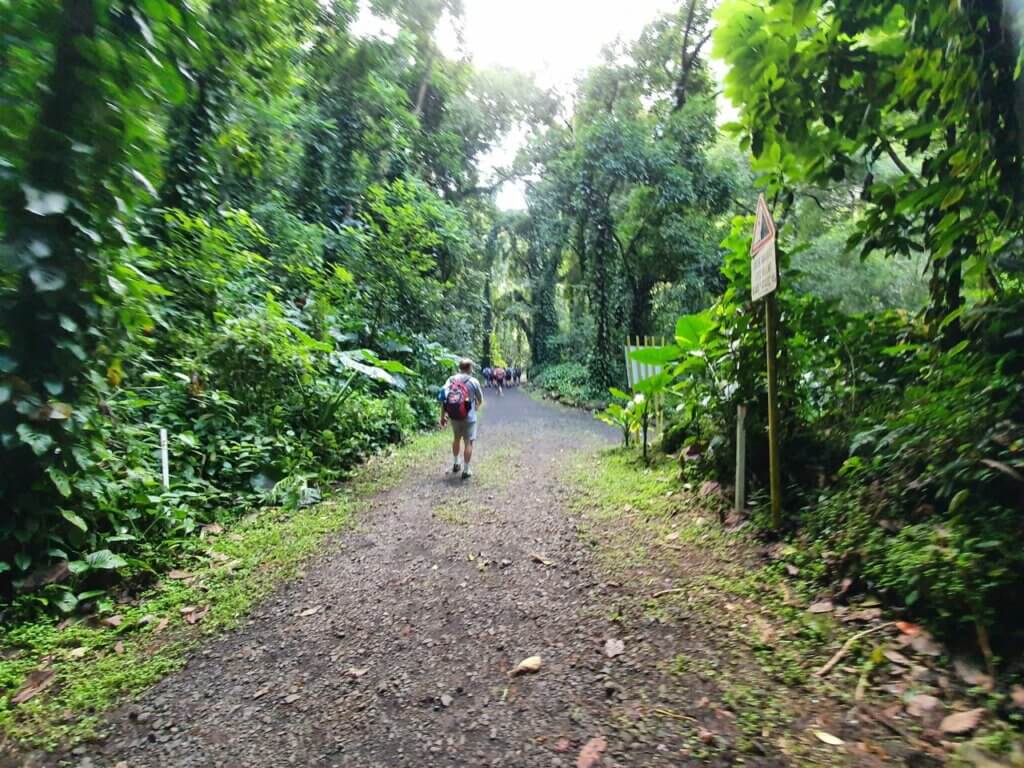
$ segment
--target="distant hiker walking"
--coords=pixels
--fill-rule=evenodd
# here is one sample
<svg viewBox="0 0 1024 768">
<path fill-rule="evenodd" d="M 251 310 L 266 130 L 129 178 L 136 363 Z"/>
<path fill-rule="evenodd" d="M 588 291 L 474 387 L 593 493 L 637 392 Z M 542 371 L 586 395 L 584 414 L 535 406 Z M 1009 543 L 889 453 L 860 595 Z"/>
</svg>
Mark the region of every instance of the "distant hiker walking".
<svg viewBox="0 0 1024 768">
<path fill-rule="evenodd" d="M 483 403 L 482 389 L 477 379 L 472 376 L 473 362 L 465 358 L 459 362 L 459 372 L 448 379 L 439 396 L 441 403 L 440 427 L 444 428 L 451 419 L 453 434 L 453 442 L 452 446 L 453 464 L 451 472 L 456 475 L 462 469 L 462 478 L 467 479 L 472 476 L 471 463 L 477 428 L 477 411 Z M 464 462 L 460 467 L 460 441 L 463 445 L 463 456 Z"/>
<path fill-rule="evenodd" d="M 503 395 L 503 388 L 506 377 L 506 371 L 503 367 L 499 366 L 494 368 L 492 374 L 494 381 L 494 385 L 497 390 L 499 395 Z"/>
</svg>

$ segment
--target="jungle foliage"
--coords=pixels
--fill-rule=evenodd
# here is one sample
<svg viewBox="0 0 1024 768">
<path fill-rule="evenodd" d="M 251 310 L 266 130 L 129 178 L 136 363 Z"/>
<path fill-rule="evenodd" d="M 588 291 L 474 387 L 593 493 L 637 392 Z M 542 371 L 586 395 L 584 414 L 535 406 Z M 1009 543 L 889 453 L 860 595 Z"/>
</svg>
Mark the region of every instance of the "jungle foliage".
<svg viewBox="0 0 1024 768">
<path fill-rule="evenodd" d="M 454 0 L 378 1 L 371 9 L 396 32 L 358 37 L 352 30 L 360 8 L 354 0 L 290 0 L 190 3 L 179 0 L 33 0 L 0 4 L 0 61 L 0 384 L 0 588 L 4 602 L 68 612 L 108 600 L 103 590 L 127 575 L 143 582 L 196 543 L 202 528 L 264 504 L 305 505 L 362 459 L 432 420 L 433 389 L 451 365 L 451 351 L 478 353 L 483 302 L 484 246 L 498 213 L 477 172 L 477 159 L 515 125 L 548 121 L 554 102 L 524 77 L 446 58 L 433 42 L 436 25 L 461 13 Z M 159 429 L 170 433 L 170 486 L 161 484 Z"/>
<path fill-rule="evenodd" d="M 967 622 L 984 651 L 1019 628 L 1006 614 L 1024 583 L 1024 447 L 1021 69 L 1017 34 L 1024 23 L 1008 4 L 914 0 L 894 3 L 763 0 L 683 1 L 631 41 L 616 41 L 577 82 L 570 107 L 513 71 L 482 71 L 438 48 L 436 30 L 461 15 L 459 0 L 373 0 L 369 5 L 395 32 L 357 36 L 357 0 L 28 0 L 0 3 L 0 102 L 0 505 L 0 584 L 5 600 L 70 612 L 102 600 L 115 575 L 146 578 L 194 543 L 203 526 L 261 504 L 304 505 L 366 455 L 428 422 L 434 385 L 457 350 L 490 363 L 525 365 L 532 381 L 574 403 L 614 400 L 604 415 L 630 436 L 650 423 L 652 398 L 667 398 L 670 419 L 660 444 L 687 457 L 683 472 L 732 478 L 737 405 L 746 405 L 754 499 L 763 500 L 767 463 L 763 310 L 749 301 L 750 216 L 758 191 L 765 192 L 779 225 L 782 424 L 787 528 L 812 573 L 853 583 L 949 630 Z M 666 375 L 626 393 L 622 344 L 629 335 L 673 340 L 641 355 Z M 514 128 L 527 138 L 514 165 L 484 179 L 480 158 Z M 496 211 L 492 193 L 507 178 L 525 185 L 526 211 Z M 724 94 L 737 110 L 734 122 L 721 126 L 710 54 L 725 62 Z M 172 484 L 162 488 L 157 452 L 160 427 L 171 436 Z"/>
<path fill-rule="evenodd" d="M 738 109 L 738 121 L 725 127 L 751 155 L 750 170 L 772 204 L 780 232 L 780 399 L 786 530 L 808 571 L 877 595 L 956 637 L 969 637 L 992 667 L 999 649 L 1012 649 L 1021 627 L 1013 601 L 1024 585 L 1024 372 L 1021 203 L 1020 56 L 1014 32 L 1022 21 L 1008 8 L 994 14 L 989 3 L 845 3 L 736 0 L 719 6 L 713 51 L 729 65 L 725 90 Z M 748 406 L 748 464 L 756 486 L 754 520 L 769 528 L 765 499 L 768 473 L 764 309 L 750 300 L 751 216 L 736 216 L 724 241 L 723 291 L 707 309 L 680 317 L 672 344 L 635 354 L 643 362 L 665 366 L 672 379 L 666 386 L 673 417 L 662 444 L 682 451 L 684 471 L 729 482 L 734 474 L 736 406 Z M 606 418 L 619 424 L 635 420 L 638 407 L 610 406 Z"/>
</svg>

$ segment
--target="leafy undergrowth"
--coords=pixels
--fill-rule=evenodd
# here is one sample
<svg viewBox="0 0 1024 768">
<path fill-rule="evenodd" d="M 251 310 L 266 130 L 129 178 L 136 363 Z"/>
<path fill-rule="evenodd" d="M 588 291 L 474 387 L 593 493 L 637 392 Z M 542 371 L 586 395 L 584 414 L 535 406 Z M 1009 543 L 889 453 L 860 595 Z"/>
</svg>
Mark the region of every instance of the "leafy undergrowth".
<svg viewBox="0 0 1024 768">
<path fill-rule="evenodd" d="M 227 529 L 213 528 L 166 579 L 129 602 L 112 606 L 110 613 L 55 622 L 47 619 L 6 628 L 0 640 L 0 729 L 6 741 L 49 750 L 95 736 L 104 712 L 184 665 L 187 652 L 209 636 L 237 625 L 255 603 L 283 582 L 300 574 L 303 562 L 314 553 L 322 553 L 325 538 L 351 524 L 363 501 L 370 495 L 397 482 L 408 469 L 436 455 L 445 436 L 438 432 L 420 435 L 391 454 L 370 460 L 330 500 L 299 510 L 270 509 L 242 519 Z M 37 692 L 16 704 L 15 700 Z"/>
<path fill-rule="evenodd" d="M 538 393 L 549 399 L 557 401 L 573 407 L 596 409 L 604 407 L 608 399 L 607 392 L 595 386 L 591 374 L 581 363 L 567 362 L 548 366 L 540 370 L 530 381 L 530 390 Z"/>
<path fill-rule="evenodd" d="M 687 729 L 687 755 L 717 761 L 749 754 L 781 753 L 792 765 L 867 765 L 884 756 L 934 765 L 974 754 L 996 754 L 1014 751 L 1016 716 L 1008 699 L 988 692 L 991 683 L 972 661 L 957 658 L 955 672 L 950 653 L 917 625 L 889 620 L 871 597 L 823 599 L 813 574 L 793 567 L 786 546 L 763 547 L 743 529 L 729 531 L 719 520 L 727 505 L 713 483 L 697 487 L 681 482 L 677 465 L 666 459 L 644 468 L 634 452 L 616 449 L 577 466 L 578 508 L 590 520 L 584 532 L 613 581 L 624 593 L 607 618 L 635 631 L 652 624 L 670 625 L 675 649 L 660 660 L 658 673 L 669 677 L 687 709 L 675 721 Z M 979 714 L 978 723 L 961 733 L 951 733 L 947 717 L 972 718 Z M 824 675 L 820 670 L 844 647 L 841 657 Z M 974 741 L 962 743 L 973 731 Z"/>
</svg>

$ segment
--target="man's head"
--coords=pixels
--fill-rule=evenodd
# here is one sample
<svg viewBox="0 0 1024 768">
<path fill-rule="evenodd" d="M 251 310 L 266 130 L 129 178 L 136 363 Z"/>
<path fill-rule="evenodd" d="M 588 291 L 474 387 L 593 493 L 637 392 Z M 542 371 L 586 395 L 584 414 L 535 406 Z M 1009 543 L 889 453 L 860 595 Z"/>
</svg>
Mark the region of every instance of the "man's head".
<svg viewBox="0 0 1024 768">
<path fill-rule="evenodd" d="M 465 358 L 459 361 L 459 371 L 463 373 L 472 373 L 473 369 L 473 363 L 469 358 Z"/>
</svg>

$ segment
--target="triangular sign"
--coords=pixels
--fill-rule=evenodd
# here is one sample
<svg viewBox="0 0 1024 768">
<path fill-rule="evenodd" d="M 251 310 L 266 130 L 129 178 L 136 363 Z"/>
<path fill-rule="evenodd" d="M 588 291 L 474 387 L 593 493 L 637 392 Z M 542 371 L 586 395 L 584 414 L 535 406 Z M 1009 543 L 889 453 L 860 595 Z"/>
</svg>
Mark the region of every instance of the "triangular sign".
<svg viewBox="0 0 1024 768">
<path fill-rule="evenodd" d="M 763 194 L 760 194 L 757 202 L 756 217 L 753 236 L 753 243 L 751 249 L 751 254 L 756 253 L 768 243 L 774 239 L 776 234 L 776 228 Z"/>
</svg>

